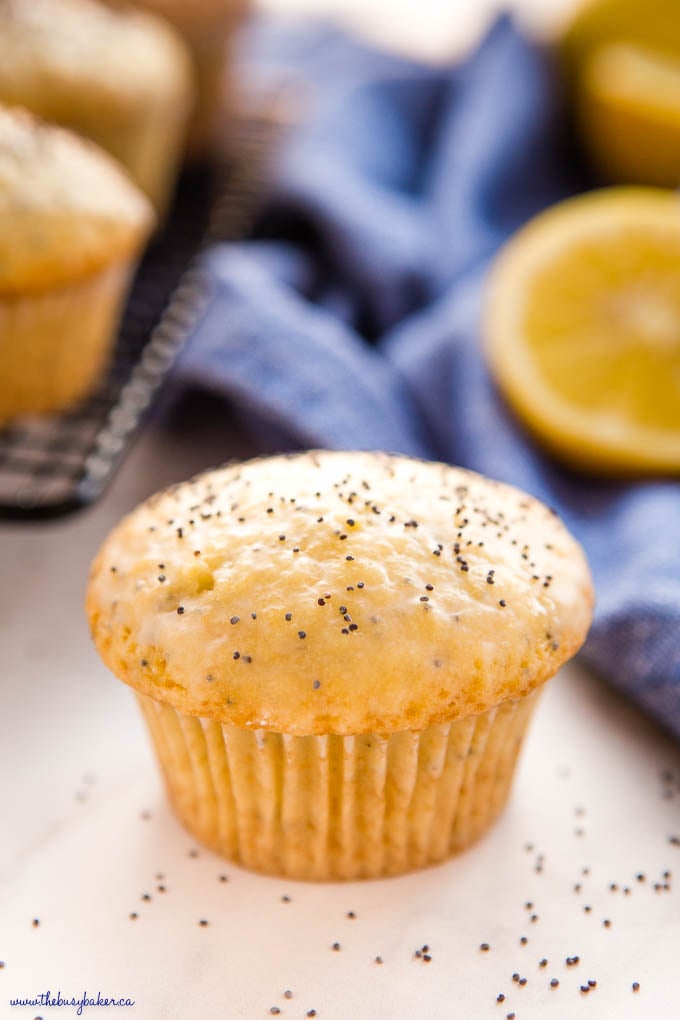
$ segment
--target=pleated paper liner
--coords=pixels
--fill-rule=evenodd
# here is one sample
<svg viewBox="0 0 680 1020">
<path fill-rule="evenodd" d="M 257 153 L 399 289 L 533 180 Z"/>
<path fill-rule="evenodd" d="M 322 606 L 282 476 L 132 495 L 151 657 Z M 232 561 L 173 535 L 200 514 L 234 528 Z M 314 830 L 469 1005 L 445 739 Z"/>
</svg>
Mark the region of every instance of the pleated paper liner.
<svg viewBox="0 0 680 1020">
<path fill-rule="evenodd" d="M 255 871 L 305 880 L 346 880 L 395 875 L 440 862 L 477 841 L 499 815 L 507 800 L 518 755 L 539 692 L 502 704 L 480 714 L 429 727 L 419 732 L 403 731 L 390 734 L 295 736 L 261 730 L 249 730 L 182 713 L 145 695 L 137 695 L 146 718 L 172 804 L 182 823 L 197 839 L 225 857 Z"/>
</svg>

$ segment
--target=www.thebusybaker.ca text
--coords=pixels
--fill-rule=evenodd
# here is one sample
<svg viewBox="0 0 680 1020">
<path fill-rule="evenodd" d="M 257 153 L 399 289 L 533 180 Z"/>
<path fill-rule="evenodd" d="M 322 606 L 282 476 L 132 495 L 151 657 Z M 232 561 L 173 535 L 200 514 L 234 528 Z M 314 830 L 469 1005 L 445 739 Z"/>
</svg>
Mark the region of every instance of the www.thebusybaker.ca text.
<svg viewBox="0 0 680 1020">
<path fill-rule="evenodd" d="M 60 991 L 53 993 L 49 990 L 31 998 L 14 998 L 9 1000 L 10 1006 L 17 1006 L 70 1007 L 74 1008 L 77 1016 L 81 1016 L 87 1007 L 131 1007 L 135 1006 L 135 1000 L 128 997 L 113 997 L 105 996 L 99 991 L 96 997 L 87 995 L 85 990 L 80 998 L 62 996 Z"/>
</svg>

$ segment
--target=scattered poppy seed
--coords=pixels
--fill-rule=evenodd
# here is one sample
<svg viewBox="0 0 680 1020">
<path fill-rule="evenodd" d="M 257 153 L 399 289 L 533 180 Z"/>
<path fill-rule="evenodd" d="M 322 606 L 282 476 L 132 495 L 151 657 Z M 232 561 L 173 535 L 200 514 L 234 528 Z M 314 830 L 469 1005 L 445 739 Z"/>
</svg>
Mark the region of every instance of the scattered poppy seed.
<svg viewBox="0 0 680 1020">
<path fill-rule="evenodd" d="M 546 958 L 542 958 L 539 962 L 539 967 L 543 968 L 548 965 L 548 961 Z"/>
<path fill-rule="evenodd" d="M 230 623 L 231 625 L 235 625 L 239 623 L 241 618 L 235 615 L 230 618 Z"/>
<path fill-rule="evenodd" d="M 334 942 L 331 947 L 333 951 L 337 951 L 336 952 L 341 950 L 341 944 L 338 942 Z"/>
<path fill-rule="evenodd" d="M 36 928 L 40 925 L 40 922 L 38 918 L 34 918 L 32 921 L 32 925 L 35 929 Z"/>
<path fill-rule="evenodd" d="M 505 996 L 502 992 L 497 995 L 496 1002 L 501 1003 L 505 1001 Z"/>
<path fill-rule="evenodd" d="M 632 988 L 633 992 L 637 992 L 640 990 L 640 986 L 639 982 L 636 981 L 632 983 Z"/>
<path fill-rule="evenodd" d="M 281 1012 L 280 1008 L 277 1006 L 271 1006 L 269 1012 L 273 1015 L 279 1015 Z"/>
<path fill-rule="evenodd" d="M 316 679 L 318 680 L 314 680 L 312 686 L 314 690 L 318 690 L 320 688 L 321 684 L 320 680 Z"/>
<path fill-rule="evenodd" d="M 522 987 L 526 985 L 527 981 L 527 977 L 521 977 L 518 983 Z"/>
<path fill-rule="evenodd" d="M 611 927 L 611 923 L 612 923 L 610 919 L 604 919 L 602 923 L 605 928 L 607 928 Z"/>
<path fill-rule="evenodd" d="M 293 998 L 293 993 L 291 990 L 287 990 L 283 993 L 285 999 L 289 1000 Z"/>
<path fill-rule="evenodd" d="M 218 877 L 218 880 L 223 883 L 229 882 L 228 881 L 228 876 L 224 874 L 220 874 Z"/>
<path fill-rule="evenodd" d="M 376 956 L 374 960 L 375 963 L 379 965 L 383 964 L 383 958 L 380 956 Z"/>
<path fill-rule="evenodd" d="M 528 939 L 526 936 L 522 936 L 519 941 L 521 945 L 525 945 L 528 943 Z"/>
<path fill-rule="evenodd" d="M 309 1011 L 308 1009 L 306 1016 L 310 1018 L 316 1017 L 318 1012 L 314 1009 L 310 1009 Z"/>
<path fill-rule="evenodd" d="M 136 920 L 138 917 L 138 913 L 136 912 L 131 912 L 129 915 L 129 919 L 134 920 Z"/>
<path fill-rule="evenodd" d="M 550 982 L 550 986 L 551 988 L 555 988 L 559 986 L 559 980 L 556 978 L 552 978 Z"/>
<path fill-rule="evenodd" d="M 205 919 L 200 919 L 199 922 L 199 926 L 205 927 L 208 926 L 208 921 Z"/>
<path fill-rule="evenodd" d="M 178 608 L 177 606 L 177 614 L 179 615 L 183 615 L 185 611 L 184 607 L 183 606 L 179 606 Z"/>
<path fill-rule="evenodd" d="M 348 911 L 346 915 L 348 919 L 356 919 L 357 914 L 353 911 Z"/>
<path fill-rule="evenodd" d="M 490 950 L 490 946 L 488 943 L 484 942 L 480 944 L 480 951 L 484 952 L 488 952 Z"/>
</svg>

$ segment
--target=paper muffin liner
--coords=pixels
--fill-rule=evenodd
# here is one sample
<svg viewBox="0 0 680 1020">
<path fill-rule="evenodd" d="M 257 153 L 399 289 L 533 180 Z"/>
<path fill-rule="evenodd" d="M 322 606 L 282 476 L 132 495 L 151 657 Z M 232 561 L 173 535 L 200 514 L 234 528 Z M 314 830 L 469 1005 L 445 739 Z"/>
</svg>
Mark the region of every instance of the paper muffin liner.
<svg viewBox="0 0 680 1020">
<path fill-rule="evenodd" d="M 117 118 L 111 113 L 111 122 L 103 126 L 101 118 L 85 133 L 115 157 L 127 170 L 135 182 L 151 201 L 157 214 L 157 226 L 162 225 L 172 201 L 185 147 L 189 113 L 192 106 L 193 91 L 188 82 L 185 87 L 163 97 L 152 109 L 141 109 L 134 114 L 125 107 Z"/>
<path fill-rule="evenodd" d="M 307 880 L 354 879 L 395 875 L 442 861 L 476 841 L 495 820 L 506 803 L 517 758 L 538 692 L 471 717 L 432 726 L 418 732 L 404 731 L 386 735 L 371 733 L 354 736 L 294 736 L 261 730 L 252 731 L 185 714 L 138 693 L 173 806 L 186 828 L 199 840 L 228 859 L 260 872 Z"/>
<path fill-rule="evenodd" d="M 0 422 L 18 414 L 47 412 L 65 409 L 89 393 L 96 385 L 108 359 L 116 326 L 132 269 L 132 263 L 127 261 L 109 267 L 81 281 L 51 289 L 19 296 L 3 295 L 0 301 Z"/>
</svg>

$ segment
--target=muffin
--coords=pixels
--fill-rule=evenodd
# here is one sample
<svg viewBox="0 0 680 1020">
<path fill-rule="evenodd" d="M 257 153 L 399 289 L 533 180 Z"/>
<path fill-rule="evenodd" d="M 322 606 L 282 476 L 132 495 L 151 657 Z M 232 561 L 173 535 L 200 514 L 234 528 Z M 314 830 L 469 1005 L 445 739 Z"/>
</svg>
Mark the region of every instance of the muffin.
<svg viewBox="0 0 680 1020">
<path fill-rule="evenodd" d="M 193 72 L 190 55 L 180 37 L 161 19 L 142 13 L 113 11 L 91 0 L 0 0 L 0 101 L 26 107 L 38 116 L 65 126 L 95 141 L 119 160 L 162 215 L 170 199 L 183 152 L 187 124 L 193 101 Z"/>
<path fill-rule="evenodd" d="M 206 156 L 214 146 L 220 114 L 228 111 L 230 90 L 229 86 L 230 46 L 236 30 L 244 18 L 249 6 L 248 0 L 192 0 L 191 4 L 183 0 L 135 0 L 135 6 L 141 6 L 168 19 L 186 40 L 194 59 L 197 85 L 197 96 L 189 130 L 188 150 L 191 157 L 198 158 Z M 130 8 L 130 0 L 105 0 L 109 5 L 120 9 Z"/>
<path fill-rule="evenodd" d="M 130 276 L 154 221 L 151 206 L 116 162 L 94 145 L 62 129 L 42 123 L 25 112 L 0 107 L 0 421 L 22 413 L 53 411 L 68 407 L 95 387 L 106 361 Z"/>
<path fill-rule="evenodd" d="M 86 604 L 94 640 L 107 666 L 137 693 L 175 810 L 190 833 L 219 853 L 254 870 L 302 879 L 353 879 L 397 874 L 442 860 L 480 838 L 504 806 L 524 733 L 544 682 L 581 646 L 590 622 L 593 593 L 584 554 L 551 510 L 514 488 L 450 466 L 367 452 L 314 452 L 255 460 L 210 472 L 150 499 L 121 522 L 105 541 L 93 565 Z"/>
</svg>

